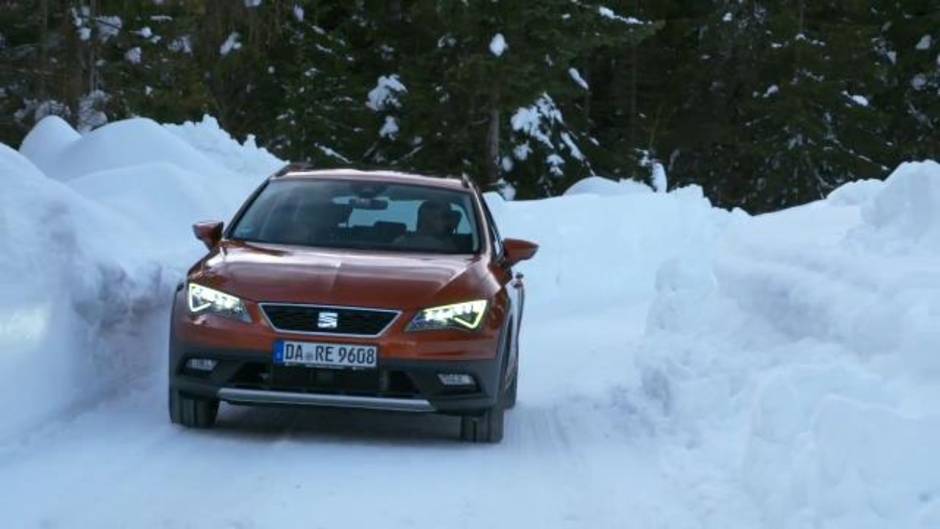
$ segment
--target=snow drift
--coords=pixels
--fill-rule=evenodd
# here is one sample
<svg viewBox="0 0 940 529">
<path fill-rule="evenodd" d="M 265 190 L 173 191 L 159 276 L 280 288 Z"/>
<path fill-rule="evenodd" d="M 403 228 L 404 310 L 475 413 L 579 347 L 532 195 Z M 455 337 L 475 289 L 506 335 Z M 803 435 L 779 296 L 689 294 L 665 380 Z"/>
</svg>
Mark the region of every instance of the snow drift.
<svg viewBox="0 0 940 529">
<path fill-rule="evenodd" d="M 931 454 L 940 439 L 940 164 L 930 162 L 902 164 L 887 180 L 850 183 L 819 202 L 757 217 L 713 208 L 697 186 L 654 194 L 647 186 L 597 179 L 579 183 L 562 198 L 509 203 L 494 193 L 487 196 L 504 236 L 529 238 L 542 244 L 536 259 L 521 265 L 529 290 L 520 394 L 522 405 L 554 410 L 569 421 L 597 421 L 631 439 L 646 439 L 644 459 L 651 459 L 687 508 L 688 527 L 851 528 L 940 527 L 940 464 Z M 112 392 L 122 392 L 163 369 L 167 304 L 174 285 L 202 251 L 188 229 L 193 220 L 228 218 L 250 190 L 282 163 L 249 140 L 238 144 L 209 117 L 198 123 L 162 126 L 143 118 L 114 123 L 82 136 L 58 118 L 46 118 L 28 135 L 19 152 L 0 145 L 0 349 L 8 360 L 1 364 L 0 398 L 9 403 L 0 438 L 18 437 L 41 421 Z"/>
<path fill-rule="evenodd" d="M 936 238 L 940 205 L 940 164 L 929 161 L 903 164 L 885 180 L 847 184 L 822 201 L 758 217 L 712 208 L 695 187 L 664 194 L 622 194 L 613 182 L 561 198 L 525 203 L 502 203 L 496 194 L 489 197 L 506 235 L 532 238 L 543 243 L 538 259 L 524 265 L 541 318 L 556 312 L 572 322 L 569 333 L 622 331 L 627 337 L 629 323 L 622 318 L 606 329 L 571 317 L 582 312 L 601 314 L 607 306 L 645 306 L 644 338 L 610 350 L 594 375 L 560 363 L 557 377 L 529 373 L 541 383 L 532 397 L 552 401 L 552 392 L 574 393 L 619 410 L 624 420 L 656 437 L 663 468 L 698 512 L 704 527 L 747 527 L 749 512 L 762 528 L 936 527 L 940 522 L 940 462 L 929 455 L 940 434 L 940 249 Z M 599 351 L 589 350 L 596 369 Z"/>
<path fill-rule="evenodd" d="M 228 218 L 252 188 L 282 164 L 276 158 L 252 145 L 239 145 L 209 120 L 182 126 L 185 136 L 143 118 L 109 124 L 82 137 L 57 116 L 41 121 L 25 139 L 19 153 L 0 144 L 0 181 L 5 189 L 0 196 L 0 347 L 10 359 L 0 370 L 4 378 L 18 383 L 0 385 L 0 400 L 10 404 L 0 431 L 0 437 L 9 436 L 38 421 L 122 386 L 130 379 L 154 371 L 161 357 L 151 350 L 155 336 L 165 335 L 166 305 L 172 289 L 201 251 L 199 243 L 191 238 L 191 223 L 197 219 Z M 237 173 L 212 158 L 218 153 L 231 153 L 236 145 L 242 165 L 254 172 Z M 195 141 L 208 155 L 189 144 Z"/>
</svg>

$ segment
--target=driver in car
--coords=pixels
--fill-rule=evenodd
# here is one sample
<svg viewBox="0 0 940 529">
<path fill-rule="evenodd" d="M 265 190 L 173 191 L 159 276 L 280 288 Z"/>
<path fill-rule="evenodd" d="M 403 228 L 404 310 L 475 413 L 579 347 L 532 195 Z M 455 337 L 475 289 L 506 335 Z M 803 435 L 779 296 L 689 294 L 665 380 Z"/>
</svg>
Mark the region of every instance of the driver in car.
<svg viewBox="0 0 940 529">
<path fill-rule="evenodd" d="M 399 237 L 395 242 L 404 245 L 417 249 L 432 249 L 438 251 L 456 252 L 457 246 L 451 236 L 459 220 L 459 213 L 452 210 L 449 204 L 443 201 L 425 200 L 418 209 L 415 233 L 407 233 Z"/>
</svg>

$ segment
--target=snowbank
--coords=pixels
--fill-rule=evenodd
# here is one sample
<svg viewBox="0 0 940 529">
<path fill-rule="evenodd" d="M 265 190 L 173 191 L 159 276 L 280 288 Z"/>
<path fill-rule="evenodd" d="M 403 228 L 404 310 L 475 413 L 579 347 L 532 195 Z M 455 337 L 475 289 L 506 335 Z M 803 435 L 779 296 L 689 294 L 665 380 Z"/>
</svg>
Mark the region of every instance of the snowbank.
<svg viewBox="0 0 940 529">
<path fill-rule="evenodd" d="M 191 171 L 212 176 L 222 176 L 226 171 L 186 142 L 151 120 L 142 118 L 137 118 L 110 123 L 83 136 L 77 136 L 70 133 L 65 122 L 55 116 L 43 119 L 24 141 L 21 153 L 29 158 L 51 178 L 66 181 L 78 176 L 94 172 L 129 167 L 146 163 L 157 163 L 168 162 Z M 54 147 L 48 151 L 42 148 L 47 142 Z"/>
<path fill-rule="evenodd" d="M 23 141 L 20 148 L 20 153 L 31 161 L 44 172 L 49 172 L 55 169 L 57 158 L 72 144 L 80 140 L 80 134 L 61 118 L 53 115 L 48 116 L 37 123 Z"/>
<path fill-rule="evenodd" d="M 712 209 L 695 188 L 664 194 L 621 194 L 612 182 L 561 198 L 530 202 L 502 202 L 496 194 L 487 196 L 506 236 L 528 237 L 543 244 L 537 259 L 524 265 L 535 320 L 556 316 L 551 340 L 530 339 L 543 353 L 566 343 L 555 373 L 526 373 L 533 388 L 523 394 L 524 401 L 558 407 L 559 394 L 570 400 L 586 399 L 657 440 L 661 465 L 707 526 L 744 527 L 752 510 L 763 528 L 937 527 L 940 522 L 940 461 L 929 455 L 940 434 L 940 252 L 936 243 L 940 166 L 933 162 L 901 165 L 887 180 L 850 183 L 820 202 L 758 217 Z M 646 327 L 641 340 L 631 340 L 630 310 L 610 311 L 615 307 L 643 306 Z M 591 359 L 589 370 L 565 361 L 579 344 L 593 344 L 576 354 Z"/>
<path fill-rule="evenodd" d="M 539 259 L 520 265 L 533 291 L 539 292 L 539 309 L 554 313 L 575 310 L 588 310 L 595 304 L 623 304 L 649 298 L 653 293 L 655 274 L 662 263 L 682 255 L 708 254 L 716 232 L 726 214 L 713 208 L 698 187 L 688 187 L 669 194 L 654 195 L 649 189 L 641 193 L 605 194 L 586 193 L 543 200 L 506 202 L 496 193 L 487 193 L 488 203 L 496 216 L 504 236 L 528 239 L 540 242 Z"/>
<path fill-rule="evenodd" d="M 883 250 L 907 252 L 912 251 L 927 252 L 934 255 L 940 251 L 940 165 L 933 161 L 903 163 L 888 177 L 882 190 L 862 207 L 864 226 L 856 236 L 871 245 L 876 245 Z"/>
<path fill-rule="evenodd" d="M 28 159 L 24 157 L 14 150 L 4 144 L 0 144 L 0 177 L 5 178 L 2 182 L 6 183 L 8 179 L 19 178 L 28 178 L 39 179 L 44 177 L 41 171 Z"/>
<path fill-rule="evenodd" d="M 110 381 L 135 372 L 151 358 L 118 351 L 111 347 L 122 339 L 128 326 L 164 299 L 170 284 L 156 267 L 115 256 L 115 249 L 133 247 L 136 234 L 127 229 L 123 217 L 84 198 L 60 182 L 45 177 L 18 153 L 4 146 L 0 150 L 0 178 L 4 189 L 0 197 L 0 349 L 4 357 L 0 375 L 9 382 L 0 386 L 0 399 L 7 405 L 0 431 L 1 438 L 107 388 Z"/>
<path fill-rule="evenodd" d="M 741 482 L 762 514 L 765 528 L 936 527 L 940 519 L 940 462 L 929 455 L 940 425 L 940 249 L 933 239 L 940 199 L 933 186 L 940 184 L 940 165 L 929 162 L 903 165 L 883 183 L 851 184 L 826 201 L 726 224 L 713 258 L 666 265 L 661 271 L 648 320 L 647 338 L 637 356 L 640 367 L 635 394 L 648 402 L 648 410 L 662 411 L 659 425 L 676 435 L 674 446 L 663 454 L 675 467 L 675 479 L 684 483 L 692 476 L 720 474 L 727 467 Z M 665 388 L 650 394 L 643 381 L 655 376 Z"/>
<path fill-rule="evenodd" d="M 229 219 L 248 192 L 283 163 L 249 141 L 241 147 L 210 118 L 198 124 L 165 127 L 141 118 L 112 123 L 83 136 L 55 116 L 41 121 L 26 138 L 19 153 L 0 144 L 0 288 L 0 348 L 6 360 L 0 367 L 0 377 L 17 383 L 0 385 L 0 400 L 9 404 L 0 429 L 0 439 L 129 384 L 160 366 L 161 354 L 153 348 L 165 339 L 167 306 L 173 287 L 204 250 L 191 234 L 191 223 L 207 219 Z"/>
<path fill-rule="evenodd" d="M 250 135 L 242 144 L 238 142 L 222 129 L 215 118 L 205 115 L 200 122 L 188 122 L 177 125 L 171 124 L 162 126 L 210 159 L 234 173 L 245 176 L 254 181 L 260 175 L 271 175 L 284 166 L 284 162 L 270 153 L 266 149 L 257 147 L 254 136 Z"/>
<path fill-rule="evenodd" d="M 593 194 L 600 195 L 615 195 L 628 194 L 649 193 L 653 190 L 648 186 L 640 182 L 624 179 L 617 181 L 597 176 L 592 176 L 580 180 L 576 182 L 565 191 L 565 195 Z"/>
</svg>

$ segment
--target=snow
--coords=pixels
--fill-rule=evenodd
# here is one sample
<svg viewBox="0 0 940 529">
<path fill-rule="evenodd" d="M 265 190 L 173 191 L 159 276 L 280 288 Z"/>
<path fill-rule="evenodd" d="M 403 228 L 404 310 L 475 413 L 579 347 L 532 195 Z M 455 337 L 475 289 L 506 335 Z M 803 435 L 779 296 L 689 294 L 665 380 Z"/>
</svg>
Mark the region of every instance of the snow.
<svg viewBox="0 0 940 529">
<path fill-rule="evenodd" d="M 118 346 L 131 330 L 133 312 L 141 316 L 165 305 L 165 289 L 169 288 L 158 267 L 148 267 L 130 252 L 123 258 L 114 256 L 113 248 L 132 247 L 135 238 L 125 219 L 88 200 L 60 182 L 47 178 L 21 154 L 4 146 L 0 151 L 0 176 L 5 190 L 0 196 L 0 269 L 3 273 L 0 285 L 0 339 L 5 358 L 2 374 L 18 383 L 0 386 L 0 398 L 10 406 L 0 427 L 0 439 L 32 425 L 43 416 L 51 416 L 97 395 L 125 373 L 138 374 L 154 367 L 152 358 L 122 354 Z M 69 351 L 52 362 L 46 362 L 48 351 Z"/>
<path fill-rule="evenodd" d="M 490 51 L 494 56 L 499 57 L 508 49 L 508 45 L 504 37 L 501 33 L 496 33 L 490 41 L 489 48 Z"/>
<path fill-rule="evenodd" d="M 121 18 L 117 16 L 97 16 L 95 18 L 98 37 L 101 42 L 106 42 L 112 38 L 116 37 L 120 32 L 123 26 L 123 22 Z"/>
<path fill-rule="evenodd" d="M 351 163 L 349 159 L 341 154 L 330 147 L 325 145 L 319 144 L 315 144 L 314 146 L 326 155 L 330 157 L 335 158 L 345 163 Z"/>
<path fill-rule="evenodd" d="M 47 116 L 39 121 L 27 135 L 21 144 L 20 152 L 42 171 L 48 173 L 54 171 L 57 166 L 55 154 L 64 151 L 68 146 L 81 139 L 80 134 L 76 131 L 64 120 L 58 116 Z"/>
<path fill-rule="evenodd" d="M 512 157 L 508 156 L 504 156 L 500 158 L 500 165 L 501 169 L 505 172 L 510 172 L 514 168 L 515 164 Z M 504 182 L 507 183 L 509 182 Z"/>
<path fill-rule="evenodd" d="M 398 527 L 485 526 L 825 529 L 932 529 L 940 525 L 940 410 L 940 164 L 930 161 L 901 164 L 887 179 L 848 183 L 820 201 L 761 216 L 717 209 L 693 186 L 654 193 L 645 184 L 592 177 L 578 182 L 563 196 L 532 202 L 485 195 L 503 235 L 538 241 L 537 257 L 517 267 L 525 276 L 527 298 L 518 407 L 508 413 L 506 439 L 499 446 L 469 446 L 453 441 L 457 423 L 450 417 L 391 416 L 361 412 L 223 408 L 216 431 L 186 431 L 169 424 L 165 413 L 167 319 L 169 294 L 203 250 L 188 229 L 193 220 L 229 219 L 244 197 L 281 162 L 249 140 L 239 144 L 209 116 L 196 123 L 163 126 L 146 119 L 119 120 L 81 136 L 58 117 L 39 122 L 18 152 L 0 144 L 0 307 L 0 397 L 6 405 L 0 434 L 0 509 L 11 527 L 157 527 L 207 526 L 300 527 L 336 525 Z M 433 491 L 435 501 L 414 509 L 415 490 Z"/>
<path fill-rule="evenodd" d="M 527 141 L 513 147 L 513 155 L 517 160 L 524 161 L 528 158 L 528 156 L 532 151 L 531 145 Z"/>
<path fill-rule="evenodd" d="M 391 116 L 386 116 L 383 125 L 379 131 L 379 136 L 383 138 L 391 139 L 395 139 L 399 131 L 399 126 L 397 121 L 395 117 Z"/>
<path fill-rule="evenodd" d="M 437 48 L 441 49 L 442 48 L 455 46 L 457 42 L 456 38 L 450 34 L 445 34 L 438 39 L 437 44 Z"/>
<path fill-rule="evenodd" d="M 577 84 L 582 88 L 589 91 L 589 86 L 587 82 L 583 78 L 580 73 L 576 68 L 573 67 L 568 70 L 569 75 L 572 79 Z"/>
<path fill-rule="evenodd" d="M 667 176 L 663 165 L 659 162 L 653 162 L 651 172 L 651 180 L 653 188 L 657 193 L 663 193 L 667 192 L 668 186 Z"/>
<path fill-rule="evenodd" d="M 45 144 L 42 135 L 24 139 L 24 147 L 32 143 L 33 147 L 24 150 L 24 154 L 35 156 L 31 160 L 51 178 L 66 181 L 81 175 L 101 171 L 135 166 L 140 164 L 170 162 L 193 172 L 210 175 L 224 173 L 223 167 L 157 123 L 145 118 L 135 118 L 108 124 L 68 143 L 60 140 L 69 134 L 63 130 L 63 122 L 53 126 L 41 128 L 42 122 L 37 127 L 37 131 L 47 130 L 53 134 L 52 148 L 44 149 L 38 147 Z M 141 138 L 146 138 L 146 143 L 141 143 Z"/>
<path fill-rule="evenodd" d="M 572 156 L 576 159 L 583 161 L 585 158 L 579 147 L 576 144 L 568 132 L 563 132 L 559 135 L 562 141 L 568 149 Z"/>
<path fill-rule="evenodd" d="M 875 179 L 867 179 L 847 183 L 832 191 L 827 197 L 827 201 L 833 205 L 859 206 L 869 201 L 879 192 L 883 189 L 884 185 L 883 181 Z"/>
<path fill-rule="evenodd" d="M 95 400 L 158 368 L 159 356 L 141 353 L 140 336 L 152 341 L 165 332 L 167 294 L 202 250 L 191 236 L 191 224 L 197 219 L 229 219 L 246 194 L 283 163 L 248 142 L 239 146 L 210 119 L 174 127 L 177 134 L 145 118 L 115 122 L 82 136 L 57 116 L 41 120 L 25 139 L 19 153 L 3 145 L 0 149 L 0 178 L 5 184 L 0 201 L 0 293 L 0 343 L 11 361 L 0 373 L 17 376 L 22 385 L 0 387 L 0 397 L 12 407 L 0 429 L 0 440 L 47 417 L 53 417 Z M 47 366 L 46 351 L 70 351 Z M 223 162 L 237 150 L 239 161 Z"/>
<path fill-rule="evenodd" d="M 884 251 L 889 248 L 893 250 L 902 249 L 906 252 L 917 251 L 940 254 L 940 211 L 936 207 L 940 202 L 940 164 L 931 161 L 916 163 L 905 163 L 900 165 L 887 180 L 881 190 L 862 206 L 861 213 L 864 228 L 856 237 L 864 237 L 869 241 L 877 241 L 877 249 Z"/>
<path fill-rule="evenodd" d="M 555 104 L 553 100 L 547 93 L 543 93 L 531 106 L 518 108 L 509 121 L 513 129 L 535 139 L 549 148 L 555 149 L 549 137 L 551 130 L 556 124 L 560 125 L 564 123 L 562 114 Z M 521 160 L 525 158 L 516 157 Z"/>
<path fill-rule="evenodd" d="M 175 52 L 180 53 L 192 54 L 192 46 L 191 39 L 188 35 L 186 36 L 178 37 L 171 41 L 168 47 L 171 51 Z"/>
<path fill-rule="evenodd" d="M 932 44 L 932 39 L 930 34 L 926 34 L 919 40 L 915 47 L 916 50 L 924 51 L 929 50 Z"/>
<path fill-rule="evenodd" d="M 407 93 L 407 89 L 400 79 L 399 74 L 392 74 L 387 76 L 380 76 L 377 81 L 376 85 L 368 94 L 367 107 L 375 111 L 380 111 L 395 108 L 399 108 L 401 104 L 399 99 L 401 95 Z"/>
<path fill-rule="evenodd" d="M 101 90 L 95 90 L 81 97 L 79 101 L 78 118 L 77 128 L 79 132 L 84 133 L 101 126 L 107 123 L 108 119 L 102 108 L 106 105 L 110 98 L 108 94 Z"/>
<path fill-rule="evenodd" d="M 232 32 L 223 43 L 220 47 L 219 50 L 220 55 L 224 56 L 228 55 L 231 51 L 241 49 L 241 44 L 239 41 L 241 35 L 237 32 Z M 183 49 L 189 49 L 184 47 Z"/>
<path fill-rule="evenodd" d="M 210 160 L 234 173 L 241 175 L 270 175 L 280 169 L 285 163 L 265 149 L 257 146 L 254 135 L 249 135 L 242 144 L 234 139 L 223 129 L 215 118 L 205 114 L 200 122 L 186 122 L 182 124 L 167 124 L 162 127 Z M 178 159 L 183 159 L 187 154 L 180 154 Z"/>
<path fill-rule="evenodd" d="M 564 175 L 564 171 L 562 166 L 565 164 L 565 160 L 559 155 L 555 153 L 552 153 L 547 156 L 545 160 L 546 165 L 549 167 L 549 171 L 552 175 L 560 177 Z"/>
<path fill-rule="evenodd" d="M 864 96 L 855 94 L 851 94 L 847 92 L 843 92 L 843 96 L 844 95 L 856 104 L 862 107 L 869 107 L 869 100 Z"/>
<path fill-rule="evenodd" d="M 142 59 L 142 52 L 140 47 L 135 47 L 130 49 L 126 52 L 124 56 L 127 61 L 133 64 L 139 64 Z"/>
<path fill-rule="evenodd" d="M 516 190 L 514 186 L 509 182 L 501 178 L 496 184 L 497 193 L 498 192 L 502 199 L 509 201 L 513 200 L 516 194 Z M 509 158 L 504 158 L 505 161 Z"/>
<path fill-rule="evenodd" d="M 615 13 L 614 11 L 609 8 L 601 5 L 598 9 L 598 13 L 603 17 L 609 19 L 618 21 L 629 25 L 633 25 L 644 24 L 644 22 L 640 20 L 633 17 L 624 17 Z"/>
<path fill-rule="evenodd" d="M 645 184 L 634 180 L 624 179 L 617 181 L 598 176 L 591 176 L 580 180 L 571 185 L 563 194 L 567 196 L 588 194 L 593 195 L 611 195 L 628 194 L 647 193 L 651 192 L 651 188 Z"/>
</svg>

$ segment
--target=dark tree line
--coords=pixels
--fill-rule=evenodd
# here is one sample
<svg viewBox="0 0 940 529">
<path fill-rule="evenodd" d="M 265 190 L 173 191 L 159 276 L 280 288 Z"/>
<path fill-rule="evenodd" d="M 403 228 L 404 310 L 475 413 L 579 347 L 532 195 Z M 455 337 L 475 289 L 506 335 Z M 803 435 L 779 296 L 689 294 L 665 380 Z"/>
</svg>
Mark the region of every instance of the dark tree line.
<svg viewBox="0 0 940 529">
<path fill-rule="evenodd" d="M 901 160 L 940 157 L 940 0 L 636 0 L 596 1 L 386 0 L 308 1 L 295 0 L 8 0 L 0 3 L 0 141 L 16 147 L 38 118 L 59 114 L 84 131 L 134 114 L 174 123 L 212 113 L 233 135 L 253 134 L 280 157 L 327 166 L 391 167 L 429 173 L 465 173 L 488 186 L 513 186 L 521 197 L 552 196 L 587 174 L 647 180 L 654 160 L 666 166 L 672 186 L 698 182 L 717 203 L 760 212 L 817 199 L 847 180 L 882 176 Z"/>
</svg>

